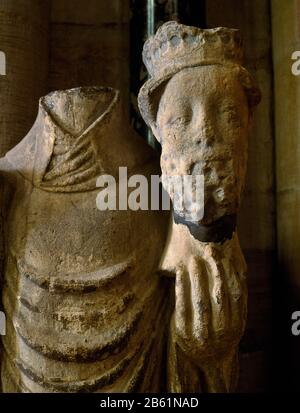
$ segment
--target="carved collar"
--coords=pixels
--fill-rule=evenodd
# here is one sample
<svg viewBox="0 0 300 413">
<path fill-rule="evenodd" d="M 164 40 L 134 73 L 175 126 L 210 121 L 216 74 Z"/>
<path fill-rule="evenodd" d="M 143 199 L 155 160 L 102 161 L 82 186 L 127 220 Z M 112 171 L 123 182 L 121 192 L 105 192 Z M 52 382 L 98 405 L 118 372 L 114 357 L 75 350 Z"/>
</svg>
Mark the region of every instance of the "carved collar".
<svg viewBox="0 0 300 413">
<path fill-rule="evenodd" d="M 96 142 L 107 135 L 108 129 L 112 123 L 112 116 L 116 114 L 116 106 L 119 101 L 119 92 L 111 88 L 93 87 L 86 87 L 54 92 L 40 99 L 38 115 L 33 127 L 25 137 L 17 146 L 7 153 L 6 158 L 25 179 L 31 181 L 33 185 L 47 191 L 60 192 L 78 192 L 96 189 L 96 179 L 104 170 Z M 110 156 L 106 152 L 105 156 Z"/>
</svg>

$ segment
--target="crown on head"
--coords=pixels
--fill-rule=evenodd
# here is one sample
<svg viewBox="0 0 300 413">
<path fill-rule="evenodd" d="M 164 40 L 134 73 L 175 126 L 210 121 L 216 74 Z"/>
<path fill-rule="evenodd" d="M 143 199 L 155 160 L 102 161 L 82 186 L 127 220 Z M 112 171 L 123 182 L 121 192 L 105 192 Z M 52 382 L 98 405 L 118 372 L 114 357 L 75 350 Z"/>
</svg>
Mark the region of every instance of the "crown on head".
<svg viewBox="0 0 300 413">
<path fill-rule="evenodd" d="M 143 60 L 151 77 L 159 77 L 163 76 L 169 72 L 173 72 L 181 66 L 189 66 L 218 63 L 232 63 L 241 64 L 242 60 L 242 39 L 239 30 L 220 27 L 211 29 L 201 29 L 194 27 L 182 25 L 174 21 L 170 21 L 162 25 L 158 30 L 155 35 L 151 37 L 145 42 L 143 52 Z"/>
</svg>

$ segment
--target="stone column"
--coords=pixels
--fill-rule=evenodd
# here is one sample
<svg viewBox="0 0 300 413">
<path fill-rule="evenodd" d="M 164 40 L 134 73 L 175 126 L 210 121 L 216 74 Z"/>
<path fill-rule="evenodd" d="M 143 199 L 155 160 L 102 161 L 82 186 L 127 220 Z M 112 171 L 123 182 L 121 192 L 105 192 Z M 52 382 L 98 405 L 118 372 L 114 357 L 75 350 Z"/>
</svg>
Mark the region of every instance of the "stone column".
<svg viewBox="0 0 300 413">
<path fill-rule="evenodd" d="M 45 93 L 48 69 L 48 36 L 49 4 L 48 0 L 0 0 L 0 37 L 1 51 L 6 55 L 6 76 L 0 76 L 0 155 L 4 155 L 7 151 L 17 144 L 30 128 L 36 116 L 38 105 L 38 98 Z"/>
<path fill-rule="evenodd" d="M 298 1 L 287 2 L 283 8 L 280 1 L 272 0 L 273 47 L 274 71 L 275 105 L 276 143 L 277 198 L 277 211 L 278 245 L 279 258 L 296 292 L 300 297 L 300 278 L 299 274 L 300 262 L 300 240 L 299 236 L 300 232 L 299 210 L 300 196 L 300 145 L 299 138 L 300 134 L 299 111 L 300 81 L 300 76 L 292 73 L 293 62 L 292 57 L 293 52 L 300 50 L 300 26 L 297 16 L 300 11 L 300 5 Z"/>
<path fill-rule="evenodd" d="M 299 121 L 300 87 L 299 59 L 300 43 L 300 3 L 296 0 L 291 0 L 283 4 L 278 0 L 272 0 L 272 22 L 274 77 L 274 89 L 275 99 L 274 112 L 276 147 L 277 220 L 278 270 L 275 307 L 276 311 L 276 335 L 280 338 L 276 356 L 277 360 L 282 362 L 281 368 L 286 370 L 280 374 L 287 379 L 281 385 L 281 391 L 284 386 L 290 391 L 299 391 L 299 379 L 300 363 L 298 354 L 299 350 L 299 337 L 294 337 L 290 330 L 292 312 L 300 310 L 300 276 L 299 272 L 300 264 L 300 224 L 299 215 L 300 193 L 300 125 Z M 297 60 L 293 60 L 292 55 L 298 50 Z"/>
</svg>

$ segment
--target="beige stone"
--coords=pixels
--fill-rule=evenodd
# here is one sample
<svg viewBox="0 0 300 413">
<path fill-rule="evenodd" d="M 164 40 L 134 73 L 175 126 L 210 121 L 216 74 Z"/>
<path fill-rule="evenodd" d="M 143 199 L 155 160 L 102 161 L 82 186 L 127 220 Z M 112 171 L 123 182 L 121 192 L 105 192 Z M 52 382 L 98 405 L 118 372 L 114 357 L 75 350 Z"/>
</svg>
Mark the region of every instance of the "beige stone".
<svg viewBox="0 0 300 413">
<path fill-rule="evenodd" d="M 241 65 L 242 50 L 239 32 L 233 29 L 220 28 L 203 30 L 168 22 L 159 29 L 155 36 L 149 39 L 144 46 L 143 58 L 151 77 L 142 88 L 139 95 L 139 102 L 141 113 L 162 146 L 161 163 L 162 173 L 168 176 L 204 174 L 204 216 L 193 222 L 186 210 L 180 211 L 174 209 L 175 222 L 172 224 L 168 242 L 160 264 L 162 272 L 175 278 L 175 307 L 170 327 L 168 369 L 168 388 L 172 392 L 191 391 L 223 392 L 235 390 L 238 373 L 237 356 L 238 344 L 245 328 L 247 295 L 245 280 L 246 267 L 235 229 L 235 217 L 238 210 L 246 172 L 248 133 L 251 128 L 253 109 L 260 99 L 260 93 L 249 73 Z M 169 192 L 173 201 L 183 194 Z"/>
<path fill-rule="evenodd" d="M 162 146 L 162 170 L 165 175 L 204 174 L 206 180 L 204 217 L 192 222 L 188 211 L 174 210 L 177 223 L 172 223 L 166 244 L 168 216 L 160 211 L 99 211 L 96 207 L 96 178 L 103 173 L 117 177 L 118 166 L 127 166 L 130 174 L 140 173 L 148 177 L 159 170 L 155 154 L 122 122 L 119 95 L 114 89 L 89 87 L 51 93 L 40 100 L 39 115 L 33 127 L 21 143 L 0 160 L 2 234 L 4 262 L 2 300 L 8 321 L 1 367 L 1 379 L 4 392 L 157 392 L 167 387 L 170 392 L 213 392 L 234 391 L 237 379 L 237 347 L 244 330 L 246 318 L 246 268 L 235 227 L 235 217 L 239 208 L 246 173 L 247 137 L 252 121 L 252 110 L 259 100 L 259 92 L 252 78 L 241 65 L 241 43 L 238 31 L 224 28 L 201 30 L 172 23 L 165 24 L 146 44 L 144 58 L 152 77 L 140 91 L 140 109 Z M 167 362 L 167 383 L 163 383 L 165 359 Z M 175 277 L 175 304 L 172 300 L 173 281 Z"/>
<path fill-rule="evenodd" d="M 1 192 L 3 196 L 1 204 L 4 229 L 5 260 L 2 299 L 7 321 L 7 333 L 2 340 L 4 349 L 1 370 L 3 392 L 105 392 L 158 391 L 162 389 L 162 370 L 165 347 L 165 337 L 170 309 L 168 281 L 158 277 L 157 270 L 167 231 L 168 217 L 159 211 L 101 211 L 96 208 L 96 198 L 99 190 L 96 186 L 96 178 L 103 174 L 117 175 L 119 166 L 128 166 L 128 175 L 140 173 L 147 177 L 158 172 L 158 163 L 153 151 L 122 122 L 119 95 L 114 89 L 88 87 L 50 93 L 40 101 L 38 118 L 27 136 L 0 161 Z"/>
</svg>

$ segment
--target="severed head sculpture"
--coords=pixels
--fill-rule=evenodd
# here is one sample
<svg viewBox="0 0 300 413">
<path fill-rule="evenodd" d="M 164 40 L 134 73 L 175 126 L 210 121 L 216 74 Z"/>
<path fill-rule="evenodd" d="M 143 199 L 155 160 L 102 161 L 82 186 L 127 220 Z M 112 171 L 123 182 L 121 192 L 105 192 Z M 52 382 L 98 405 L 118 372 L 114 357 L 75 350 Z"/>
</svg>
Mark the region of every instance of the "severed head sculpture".
<svg viewBox="0 0 300 413">
<path fill-rule="evenodd" d="M 242 65 L 242 41 L 238 30 L 225 28 L 201 29 L 182 25 L 172 21 L 160 27 L 155 36 L 148 39 L 144 46 L 143 59 L 151 77 L 142 87 L 139 94 L 139 107 L 143 117 L 162 147 L 161 165 L 163 176 L 204 175 L 204 209 L 202 217 L 195 222 L 185 210 L 178 211 L 174 205 L 174 221 L 187 226 L 194 237 L 201 241 L 211 241 L 218 242 L 231 237 L 236 225 L 236 216 L 244 183 L 247 159 L 248 134 L 251 124 L 253 108 L 260 102 L 260 92 L 249 72 Z M 175 193 L 166 188 L 174 204 Z"/>
</svg>

